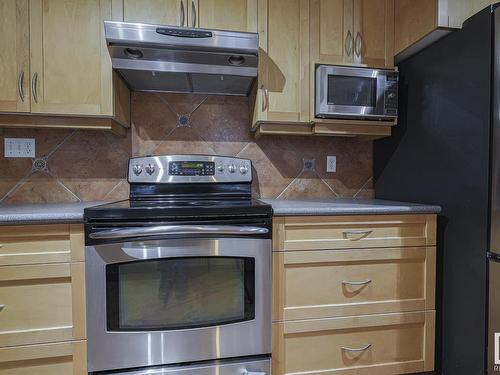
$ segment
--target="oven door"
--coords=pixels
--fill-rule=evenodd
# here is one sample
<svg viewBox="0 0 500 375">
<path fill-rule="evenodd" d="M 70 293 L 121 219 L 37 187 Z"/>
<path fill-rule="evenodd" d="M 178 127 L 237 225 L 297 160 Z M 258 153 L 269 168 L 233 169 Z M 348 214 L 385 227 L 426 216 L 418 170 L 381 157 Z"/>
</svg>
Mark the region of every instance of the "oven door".
<svg viewBox="0 0 500 375">
<path fill-rule="evenodd" d="M 149 240 L 134 240 L 86 247 L 88 362 L 88 371 L 98 371 L 267 354 L 271 352 L 271 240 L 266 238 L 237 237 L 226 234 L 211 238 L 169 238 Z M 216 232 L 207 225 L 206 230 Z M 152 228 L 145 227 L 146 232 Z"/>
<path fill-rule="evenodd" d="M 315 117 L 322 118 L 347 118 L 351 117 L 360 118 L 373 118 L 380 119 L 394 117 L 385 115 L 384 106 L 386 83 L 386 72 L 381 70 L 361 68 L 352 68 L 340 66 L 319 65 L 316 69 Z"/>
</svg>

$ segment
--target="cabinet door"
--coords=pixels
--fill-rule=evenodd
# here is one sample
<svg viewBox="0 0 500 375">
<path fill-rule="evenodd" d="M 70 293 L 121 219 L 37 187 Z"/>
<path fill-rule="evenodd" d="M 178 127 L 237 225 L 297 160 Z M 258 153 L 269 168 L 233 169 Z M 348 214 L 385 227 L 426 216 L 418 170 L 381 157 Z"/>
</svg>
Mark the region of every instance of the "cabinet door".
<svg viewBox="0 0 500 375">
<path fill-rule="evenodd" d="M 29 112 L 30 108 L 29 89 L 28 83 L 30 74 L 29 69 L 29 23 L 28 0 L 0 0 L 0 107 L 0 111 L 11 112 Z"/>
<path fill-rule="evenodd" d="M 110 57 L 105 42 L 103 21 L 111 18 L 111 0 L 30 0 L 30 40 L 31 84 L 32 88 L 31 109 L 33 113 L 43 113 L 77 115 L 113 115 L 112 73 Z"/>
<path fill-rule="evenodd" d="M 394 33 L 394 0 L 354 0 L 354 62 L 374 67 L 393 67 Z"/>
<path fill-rule="evenodd" d="M 198 0 L 198 27 L 203 28 L 248 32 L 257 32 L 257 0 Z"/>
<path fill-rule="evenodd" d="M 125 22 L 133 22 L 148 23 L 181 26 L 187 26 L 187 0 L 124 0 L 124 10 L 123 10 Z"/>
<path fill-rule="evenodd" d="M 267 55 L 263 60 L 267 65 L 267 82 L 268 98 L 266 107 L 268 120 L 272 121 L 293 122 L 309 122 L 309 32 L 309 0 L 269 0 L 268 9 L 268 48 Z"/>
<path fill-rule="evenodd" d="M 316 63 L 332 64 L 347 63 L 352 63 L 354 54 L 354 42 L 353 7 L 354 5 L 353 0 L 311 0 L 310 16 L 311 28 L 311 59 Z"/>
</svg>

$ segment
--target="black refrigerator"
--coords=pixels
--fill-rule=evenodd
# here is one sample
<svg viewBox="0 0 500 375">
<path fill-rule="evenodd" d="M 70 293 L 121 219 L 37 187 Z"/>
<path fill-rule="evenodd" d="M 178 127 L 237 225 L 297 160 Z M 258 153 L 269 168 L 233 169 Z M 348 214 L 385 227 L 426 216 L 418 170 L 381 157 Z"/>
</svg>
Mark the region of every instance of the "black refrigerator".
<svg viewBox="0 0 500 375">
<path fill-rule="evenodd" d="M 500 9 L 497 4 L 487 8 L 467 20 L 462 29 L 454 32 L 400 64 L 400 111 L 399 124 L 393 128 L 393 136 L 376 141 L 374 147 L 374 164 L 375 194 L 377 198 L 436 204 L 443 208 L 438 218 L 437 273 L 436 308 L 437 312 L 436 361 L 437 372 L 444 375 L 500 374 L 500 356 L 498 344 L 500 337 Z"/>
</svg>

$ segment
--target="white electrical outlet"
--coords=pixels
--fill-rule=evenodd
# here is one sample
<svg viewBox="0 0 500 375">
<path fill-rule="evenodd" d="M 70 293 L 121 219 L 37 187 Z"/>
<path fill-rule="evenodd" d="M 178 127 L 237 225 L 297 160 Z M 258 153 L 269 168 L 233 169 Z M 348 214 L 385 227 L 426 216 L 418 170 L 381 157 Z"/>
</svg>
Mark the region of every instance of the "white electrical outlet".
<svg viewBox="0 0 500 375">
<path fill-rule="evenodd" d="M 337 163 L 336 156 L 327 156 L 327 172 L 336 172 L 337 167 Z"/>
<path fill-rule="evenodd" d="M 4 157 L 25 158 L 35 158 L 35 138 L 5 138 L 4 141 Z"/>
</svg>

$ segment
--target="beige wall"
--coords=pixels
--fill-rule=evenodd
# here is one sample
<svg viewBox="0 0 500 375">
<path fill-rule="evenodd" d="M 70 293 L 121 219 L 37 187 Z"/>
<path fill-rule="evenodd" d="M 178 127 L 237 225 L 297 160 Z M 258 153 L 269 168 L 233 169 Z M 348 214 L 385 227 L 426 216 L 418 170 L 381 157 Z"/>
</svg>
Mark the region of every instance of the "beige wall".
<svg viewBox="0 0 500 375">
<path fill-rule="evenodd" d="M 192 153 L 230 155 L 251 159 L 254 167 L 254 192 L 256 196 L 289 198 L 310 197 L 372 197 L 372 142 L 356 138 L 267 136 L 255 141 L 249 130 L 248 107 L 247 98 L 193 95 L 134 93 L 132 107 L 133 128 L 125 139 L 103 132 L 60 130 L 0 129 L 0 203 L 43 202 L 63 202 L 83 200 L 114 200 L 128 197 L 126 173 L 128 157 L 150 154 Z M 32 137 L 36 139 L 37 158 L 46 158 L 47 170 L 34 172 L 32 159 L 4 158 L 3 137 Z M 325 173 L 326 155 L 337 155 L 337 173 Z M 315 159 L 316 171 L 303 171 L 303 159 Z M 189 117 L 189 126 L 178 126 L 178 117 L 184 115 Z"/>
</svg>

